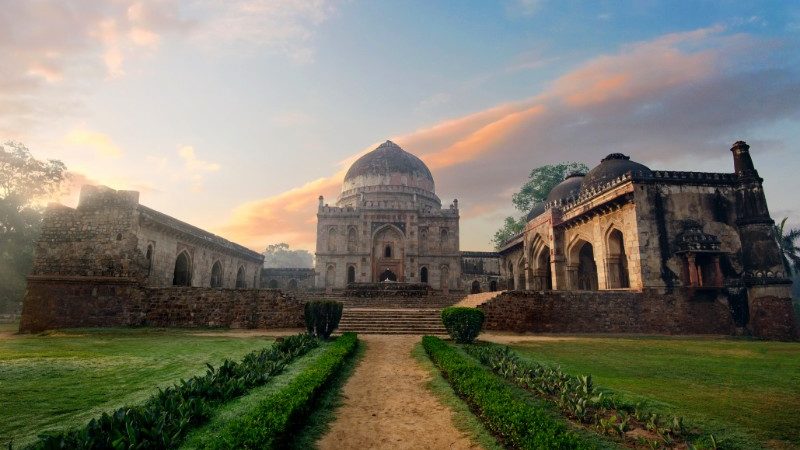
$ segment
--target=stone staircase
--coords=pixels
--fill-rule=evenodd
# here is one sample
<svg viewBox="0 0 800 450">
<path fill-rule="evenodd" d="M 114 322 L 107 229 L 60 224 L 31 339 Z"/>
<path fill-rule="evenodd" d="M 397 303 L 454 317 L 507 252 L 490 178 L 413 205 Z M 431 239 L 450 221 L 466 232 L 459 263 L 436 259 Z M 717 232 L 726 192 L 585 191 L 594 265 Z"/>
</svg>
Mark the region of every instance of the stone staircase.
<svg viewBox="0 0 800 450">
<path fill-rule="evenodd" d="M 361 334 L 382 334 L 443 335 L 447 334 L 440 317 L 441 309 L 435 308 L 367 308 L 345 307 L 343 312 L 338 331 L 343 332 L 351 331 Z"/>
<path fill-rule="evenodd" d="M 454 306 L 470 307 L 474 308 L 478 306 L 491 300 L 499 295 L 505 291 L 495 291 L 493 292 L 484 292 L 476 294 L 472 294 L 468 295 L 456 304 Z"/>
</svg>

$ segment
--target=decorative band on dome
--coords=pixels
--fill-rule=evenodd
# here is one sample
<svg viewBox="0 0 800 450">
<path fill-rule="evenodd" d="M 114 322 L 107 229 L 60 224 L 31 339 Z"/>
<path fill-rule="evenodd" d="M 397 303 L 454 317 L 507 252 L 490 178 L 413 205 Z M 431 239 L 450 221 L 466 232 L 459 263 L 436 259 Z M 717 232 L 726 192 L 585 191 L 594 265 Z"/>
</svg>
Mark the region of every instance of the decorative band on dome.
<svg viewBox="0 0 800 450">
<path fill-rule="evenodd" d="M 611 153 L 601 160 L 601 162 L 603 162 L 609 160 L 630 160 L 630 156 L 625 155 L 621 153 Z"/>
</svg>

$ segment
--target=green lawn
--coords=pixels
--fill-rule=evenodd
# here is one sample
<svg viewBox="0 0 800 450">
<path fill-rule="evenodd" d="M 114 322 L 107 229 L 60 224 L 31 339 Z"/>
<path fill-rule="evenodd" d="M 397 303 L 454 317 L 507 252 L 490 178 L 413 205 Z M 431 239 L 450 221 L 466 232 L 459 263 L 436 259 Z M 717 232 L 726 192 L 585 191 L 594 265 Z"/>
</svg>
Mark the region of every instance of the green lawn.
<svg viewBox="0 0 800 450">
<path fill-rule="evenodd" d="M 548 340 L 512 345 L 522 355 L 540 362 L 557 364 L 572 374 L 592 374 L 597 384 L 622 394 L 625 399 L 634 402 L 650 398 L 656 408 L 689 418 L 736 447 L 753 448 L 753 442 L 759 447 L 800 448 L 800 343 L 765 342 L 730 338 L 659 338 L 578 337 L 570 340 Z"/>
<path fill-rule="evenodd" d="M 204 372 L 206 361 L 215 365 L 226 358 L 238 360 L 246 353 L 269 345 L 273 339 L 262 337 L 210 336 L 198 336 L 186 330 L 140 329 L 89 329 L 58 332 L 47 335 L 13 335 L 0 332 L 0 445 L 4 446 L 12 437 L 16 445 L 29 442 L 45 430 L 83 425 L 91 418 L 124 405 L 142 402 L 159 387 L 167 386 L 183 378 Z"/>
</svg>

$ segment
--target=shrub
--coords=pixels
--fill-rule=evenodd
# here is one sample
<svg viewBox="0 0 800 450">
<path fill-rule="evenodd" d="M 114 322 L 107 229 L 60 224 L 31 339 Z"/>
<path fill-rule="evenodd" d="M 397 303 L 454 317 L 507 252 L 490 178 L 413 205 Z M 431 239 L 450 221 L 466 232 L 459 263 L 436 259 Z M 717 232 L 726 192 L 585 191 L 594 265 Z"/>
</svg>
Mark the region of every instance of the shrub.
<svg viewBox="0 0 800 450">
<path fill-rule="evenodd" d="M 92 419 L 85 427 L 57 434 L 40 436 L 40 440 L 27 447 L 32 449 L 153 448 L 173 448 L 178 446 L 190 428 L 197 426 L 209 418 L 212 406 L 232 399 L 255 387 L 263 384 L 282 371 L 286 364 L 318 345 L 318 341 L 311 336 L 300 334 L 275 342 L 271 347 L 250 353 L 239 363 L 226 360 L 216 369 L 209 364 L 205 375 L 193 377 L 180 383 L 159 391 L 141 405 L 122 407 L 110 414 L 105 413 L 98 419 Z"/>
<path fill-rule="evenodd" d="M 459 343 L 469 343 L 473 342 L 480 332 L 484 321 L 484 314 L 482 310 L 476 308 L 460 307 L 447 307 L 442 310 L 441 316 L 444 325 L 452 339 Z"/>
<path fill-rule="evenodd" d="M 357 336 L 353 333 L 344 333 L 327 348 L 324 354 L 284 387 L 268 396 L 247 414 L 236 418 L 223 429 L 215 440 L 206 442 L 204 448 L 211 449 L 235 449 L 242 448 L 261 449 L 284 448 L 294 425 L 302 420 L 324 388 L 342 367 L 348 357 L 354 354 L 357 344 Z"/>
<path fill-rule="evenodd" d="M 507 447 L 525 449 L 585 449 L 596 448 L 597 444 L 569 430 L 565 422 L 558 419 L 541 403 L 522 395 L 520 390 L 510 385 L 474 360 L 436 337 L 424 336 L 423 347 L 451 385 L 455 393 L 466 401 L 491 433 L 498 435 Z"/>
<path fill-rule="evenodd" d="M 342 315 L 343 305 L 341 302 L 322 300 L 324 301 L 312 301 L 305 304 L 304 314 L 307 330 L 310 335 L 326 339 L 328 339 L 333 331 L 338 327 Z"/>
</svg>

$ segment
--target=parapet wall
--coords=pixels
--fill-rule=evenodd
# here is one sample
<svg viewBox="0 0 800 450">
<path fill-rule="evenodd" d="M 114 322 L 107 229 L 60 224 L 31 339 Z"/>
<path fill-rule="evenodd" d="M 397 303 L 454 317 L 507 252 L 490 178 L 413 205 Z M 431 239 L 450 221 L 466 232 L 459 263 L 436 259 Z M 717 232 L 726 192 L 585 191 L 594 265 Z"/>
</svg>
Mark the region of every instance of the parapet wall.
<svg viewBox="0 0 800 450">
<path fill-rule="evenodd" d="M 280 290 L 260 289 L 222 289 L 195 287 L 150 288 L 139 286 L 135 280 L 126 278 L 84 277 L 43 278 L 30 277 L 20 325 L 20 332 L 34 332 L 59 328 L 127 326 L 263 328 L 292 328 L 304 326 L 303 315 L 304 301 L 285 295 Z"/>
<path fill-rule="evenodd" d="M 679 295 L 664 295 L 649 291 L 641 292 L 553 291 L 512 291 L 503 293 L 479 307 L 487 314 L 484 329 L 521 332 L 578 333 L 643 333 L 666 334 L 734 334 L 735 328 L 727 300 L 721 297 L 713 300 L 691 300 Z"/>
</svg>

